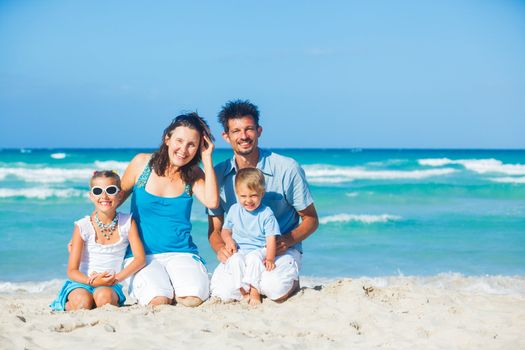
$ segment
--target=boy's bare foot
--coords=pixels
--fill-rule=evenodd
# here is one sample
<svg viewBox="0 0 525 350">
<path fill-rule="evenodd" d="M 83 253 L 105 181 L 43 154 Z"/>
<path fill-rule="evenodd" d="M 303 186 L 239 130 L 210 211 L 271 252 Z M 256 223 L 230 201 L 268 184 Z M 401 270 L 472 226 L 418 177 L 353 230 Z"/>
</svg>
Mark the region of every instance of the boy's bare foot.
<svg viewBox="0 0 525 350">
<path fill-rule="evenodd" d="M 250 299 L 250 294 L 244 290 L 245 289 L 241 287 L 240 290 L 242 297 L 241 303 L 242 302 L 244 302 L 248 303 Z"/>
<path fill-rule="evenodd" d="M 262 303 L 261 300 L 262 299 L 250 299 L 248 302 L 249 305 L 254 306 L 260 305 Z"/>
<path fill-rule="evenodd" d="M 257 289 L 251 286 L 249 294 L 249 299 L 248 304 L 253 306 L 258 305 L 262 303 L 261 298 L 261 296 Z"/>
</svg>

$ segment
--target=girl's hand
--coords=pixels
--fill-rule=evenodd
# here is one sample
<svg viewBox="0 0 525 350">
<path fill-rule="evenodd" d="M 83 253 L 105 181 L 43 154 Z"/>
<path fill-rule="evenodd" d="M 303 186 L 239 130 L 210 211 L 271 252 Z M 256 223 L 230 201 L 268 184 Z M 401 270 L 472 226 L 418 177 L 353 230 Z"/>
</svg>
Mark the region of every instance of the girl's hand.
<svg viewBox="0 0 525 350">
<path fill-rule="evenodd" d="M 115 278 L 115 274 L 109 274 L 111 275 L 107 275 L 103 277 L 102 276 L 102 281 L 104 284 L 104 286 L 112 286 L 114 285 L 116 281 Z"/>
<path fill-rule="evenodd" d="M 214 145 L 211 139 L 203 134 L 201 141 L 201 145 L 200 147 L 201 155 L 202 159 L 211 158 L 214 149 Z"/>
<path fill-rule="evenodd" d="M 270 271 L 274 269 L 275 268 L 275 264 L 274 260 L 266 259 L 265 259 L 264 263 L 267 271 Z"/>
<path fill-rule="evenodd" d="M 88 285 L 93 285 L 94 281 L 94 280 L 101 274 L 99 273 L 95 271 L 91 273 L 88 280 Z"/>
<path fill-rule="evenodd" d="M 96 287 L 103 286 L 113 286 L 115 283 L 115 275 L 114 273 L 112 274 L 108 272 L 103 272 L 105 273 L 100 273 L 96 275 L 93 281 L 92 286 Z"/>
</svg>

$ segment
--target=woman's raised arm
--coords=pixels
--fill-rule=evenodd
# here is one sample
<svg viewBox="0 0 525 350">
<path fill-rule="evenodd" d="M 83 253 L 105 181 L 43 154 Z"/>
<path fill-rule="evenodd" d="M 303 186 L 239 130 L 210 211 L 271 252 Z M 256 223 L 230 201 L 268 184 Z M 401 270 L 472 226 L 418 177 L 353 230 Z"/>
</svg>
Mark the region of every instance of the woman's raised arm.
<svg viewBox="0 0 525 350">
<path fill-rule="evenodd" d="M 211 139 L 204 135 L 201 144 L 201 154 L 204 173 L 194 182 L 193 191 L 200 202 L 208 208 L 213 209 L 217 208 L 219 204 L 219 197 L 217 181 L 212 159 L 212 154 L 214 149 L 214 145 Z"/>
</svg>

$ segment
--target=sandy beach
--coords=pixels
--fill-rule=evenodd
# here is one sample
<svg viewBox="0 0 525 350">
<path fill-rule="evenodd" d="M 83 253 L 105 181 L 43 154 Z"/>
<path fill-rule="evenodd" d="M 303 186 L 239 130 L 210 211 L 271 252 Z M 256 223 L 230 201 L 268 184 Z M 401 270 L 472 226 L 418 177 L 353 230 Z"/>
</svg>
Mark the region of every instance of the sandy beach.
<svg viewBox="0 0 525 350">
<path fill-rule="evenodd" d="M 31 293 L 23 291 L 0 295 L 2 314 L 0 321 L 0 349 L 147 349 L 151 348 L 258 349 L 367 349 L 371 348 L 400 349 L 414 348 L 425 349 L 525 349 L 525 339 L 522 335 L 525 328 L 525 277 L 471 277 L 453 276 L 445 277 L 395 277 L 375 279 L 345 279 L 305 286 L 287 302 L 278 304 L 265 300 L 261 306 L 254 307 L 241 303 L 223 303 L 212 299 L 195 309 L 180 306 L 144 307 L 128 304 L 122 308 L 106 307 L 90 311 L 70 312 L 51 312 L 47 305 L 55 295 L 50 291 Z"/>
</svg>

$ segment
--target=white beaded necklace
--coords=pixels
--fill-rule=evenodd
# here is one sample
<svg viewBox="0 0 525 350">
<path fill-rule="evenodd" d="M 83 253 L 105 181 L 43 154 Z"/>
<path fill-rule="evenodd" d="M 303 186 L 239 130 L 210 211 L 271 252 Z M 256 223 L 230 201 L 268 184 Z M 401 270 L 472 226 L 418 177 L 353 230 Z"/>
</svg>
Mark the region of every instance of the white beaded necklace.
<svg viewBox="0 0 525 350">
<path fill-rule="evenodd" d="M 118 223 L 118 215 L 116 214 L 113 220 L 108 224 L 106 224 L 102 223 L 98 217 L 98 212 L 95 212 L 94 218 L 96 224 L 99 228 L 103 236 L 108 240 L 110 240 L 112 235 L 116 228 Z"/>
</svg>

